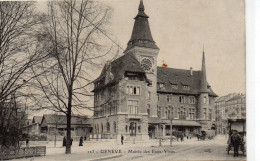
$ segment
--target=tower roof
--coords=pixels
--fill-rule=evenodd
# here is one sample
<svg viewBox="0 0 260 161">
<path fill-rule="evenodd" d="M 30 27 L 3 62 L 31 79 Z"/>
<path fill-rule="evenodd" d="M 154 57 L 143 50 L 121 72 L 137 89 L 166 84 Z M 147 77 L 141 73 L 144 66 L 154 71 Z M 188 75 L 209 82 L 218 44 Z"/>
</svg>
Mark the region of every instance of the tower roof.
<svg viewBox="0 0 260 161">
<path fill-rule="evenodd" d="M 128 43 L 126 51 L 135 46 L 158 49 L 158 48 L 154 41 L 152 37 L 148 20 L 149 16 L 145 14 L 144 9 L 145 11 L 143 1 L 141 0 L 139 5 L 138 12 L 137 16 L 133 19 L 135 19 L 135 21 L 131 37 Z"/>
<path fill-rule="evenodd" d="M 200 88 L 201 86 L 200 91 L 202 93 L 208 93 L 209 92 L 207 86 L 206 72 L 205 57 L 204 48 L 203 50 L 202 64 L 201 75 L 201 83 Z"/>
</svg>

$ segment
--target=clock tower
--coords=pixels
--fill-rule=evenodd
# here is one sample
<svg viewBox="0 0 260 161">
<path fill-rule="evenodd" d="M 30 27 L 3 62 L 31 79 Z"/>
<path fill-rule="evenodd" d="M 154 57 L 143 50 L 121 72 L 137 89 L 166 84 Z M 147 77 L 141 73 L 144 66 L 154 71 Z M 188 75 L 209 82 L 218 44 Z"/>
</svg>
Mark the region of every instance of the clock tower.
<svg viewBox="0 0 260 161">
<path fill-rule="evenodd" d="M 150 108 L 150 117 L 157 117 L 157 63 L 157 58 L 159 51 L 159 49 L 156 44 L 152 37 L 148 20 L 149 16 L 144 12 L 144 8 L 143 1 L 141 0 L 139 5 L 138 12 L 137 16 L 135 17 L 135 21 L 131 37 L 127 45 L 127 49 L 125 50 L 125 54 L 133 54 L 140 63 L 142 67 L 146 73 L 146 75 L 151 83 L 151 85 L 143 89 L 147 89 L 145 93 L 147 94 L 147 103 L 146 108 Z"/>
</svg>

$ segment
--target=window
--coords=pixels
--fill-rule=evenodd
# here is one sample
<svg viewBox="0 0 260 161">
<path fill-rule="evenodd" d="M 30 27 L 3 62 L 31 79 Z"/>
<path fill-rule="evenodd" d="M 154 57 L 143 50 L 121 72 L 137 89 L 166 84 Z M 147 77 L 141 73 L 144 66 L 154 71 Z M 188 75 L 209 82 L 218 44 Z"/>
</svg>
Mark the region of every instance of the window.
<svg viewBox="0 0 260 161">
<path fill-rule="evenodd" d="M 158 89 L 163 89 L 164 88 L 164 84 L 162 83 L 158 83 Z"/>
<path fill-rule="evenodd" d="M 113 101 L 113 103 L 111 107 L 111 115 L 116 114 L 117 114 L 117 101 Z"/>
<path fill-rule="evenodd" d="M 207 115 L 205 114 L 207 114 L 206 109 L 205 107 L 203 110 L 203 112 L 204 118 L 205 120 Z"/>
<path fill-rule="evenodd" d="M 125 128 L 125 132 L 128 132 L 128 125 L 126 125 Z"/>
<path fill-rule="evenodd" d="M 183 89 L 185 90 L 189 90 L 191 88 L 187 85 L 183 85 Z"/>
<path fill-rule="evenodd" d="M 160 101 L 160 98 L 158 93 L 157 96 L 157 100 Z"/>
<path fill-rule="evenodd" d="M 212 109 L 209 109 L 209 120 L 212 120 Z"/>
<path fill-rule="evenodd" d="M 161 107 L 159 106 L 157 106 L 157 114 L 160 119 L 161 117 Z"/>
<path fill-rule="evenodd" d="M 127 94 L 138 95 L 140 95 L 140 87 L 138 86 L 127 86 L 127 91 L 126 89 Z"/>
<path fill-rule="evenodd" d="M 195 118 L 195 109 L 196 108 L 192 107 L 190 109 L 189 107 L 189 112 L 188 117 L 190 120 L 194 120 Z"/>
<path fill-rule="evenodd" d="M 114 133 L 116 133 L 116 123 L 114 121 Z"/>
<path fill-rule="evenodd" d="M 168 112 L 168 119 L 171 119 L 171 112 L 169 107 Z"/>
<path fill-rule="evenodd" d="M 171 95 L 167 95 L 167 102 L 170 102 L 171 98 Z"/>
<path fill-rule="evenodd" d="M 195 104 L 195 97 L 194 96 L 190 96 L 190 104 Z"/>
<path fill-rule="evenodd" d="M 203 98 L 203 103 L 206 104 L 207 102 L 207 97 L 205 95 Z"/>
<path fill-rule="evenodd" d="M 178 119 L 182 119 L 181 118 L 180 108 L 179 107 L 177 112 L 178 114 Z"/>
<path fill-rule="evenodd" d="M 185 102 L 184 97 L 185 96 L 179 96 L 179 101 L 180 103 L 184 103 Z"/>
<path fill-rule="evenodd" d="M 137 114 L 138 112 L 138 101 L 136 100 L 128 100 L 128 107 L 131 115 L 132 114 Z"/>
<path fill-rule="evenodd" d="M 108 121 L 107 124 L 107 133 L 110 133 L 110 125 Z"/>
<path fill-rule="evenodd" d="M 174 89 L 178 89 L 178 85 L 176 84 L 171 84 L 171 87 Z"/>
<path fill-rule="evenodd" d="M 168 118 L 168 109 L 169 108 L 165 107 L 165 116 L 167 120 Z"/>
<path fill-rule="evenodd" d="M 149 118 L 150 116 L 150 104 L 147 104 L 147 112 Z"/>
<path fill-rule="evenodd" d="M 151 93 L 152 92 L 148 91 L 148 100 L 152 99 L 151 98 Z"/>
</svg>

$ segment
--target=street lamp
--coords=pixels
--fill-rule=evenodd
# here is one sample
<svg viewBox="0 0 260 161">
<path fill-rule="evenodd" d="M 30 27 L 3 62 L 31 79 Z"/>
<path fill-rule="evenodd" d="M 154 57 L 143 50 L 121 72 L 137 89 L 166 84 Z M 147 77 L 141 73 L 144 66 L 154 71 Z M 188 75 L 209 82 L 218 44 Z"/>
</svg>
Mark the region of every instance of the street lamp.
<svg viewBox="0 0 260 161">
<path fill-rule="evenodd" d="M 159 131 L 158 129 L 159 133 L 159 146 L 162 146 L 161 141 L 161 119 L 159 125 Z"/>
<path fill-rule="evenodd" d="M 171 113 L 170 122 L 170 146 L 172 146 L 172 125 L 173 115 Z"/>
</svg>

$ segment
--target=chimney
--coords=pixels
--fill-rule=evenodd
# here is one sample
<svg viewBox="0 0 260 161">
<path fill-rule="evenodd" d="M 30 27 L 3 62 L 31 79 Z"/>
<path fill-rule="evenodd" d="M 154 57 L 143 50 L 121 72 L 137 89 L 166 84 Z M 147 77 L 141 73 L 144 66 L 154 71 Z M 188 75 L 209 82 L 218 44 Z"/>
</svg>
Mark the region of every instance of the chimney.
<svg viewBox="0 0 260 161">
<path fill-rule="evenodd" d="M 192 77 L 193 73 L 193 69 L 194 68 L 190 67 L 190 74 Z"/>
</svg>

